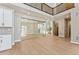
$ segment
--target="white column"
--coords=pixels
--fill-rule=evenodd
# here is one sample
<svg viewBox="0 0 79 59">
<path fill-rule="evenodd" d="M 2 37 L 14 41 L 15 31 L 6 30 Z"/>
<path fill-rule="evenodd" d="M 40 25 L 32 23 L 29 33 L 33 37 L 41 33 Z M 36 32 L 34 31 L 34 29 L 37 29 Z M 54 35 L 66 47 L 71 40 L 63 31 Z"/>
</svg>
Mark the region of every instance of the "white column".
<svg viewBox="0 0 79 59">
<path fill-rule="evenodd" d="M 79 44 L 79 8 L 74 9 L 71 13 L 71 41 L 72 43 L 76 43 Z"/>
<path fill-rule="evenodd" d="M 15 21 L 14 32 L 14 36 L 15 42 L 21 41 L 21 37 L 20 39 L 21 35 L 21 20 L 22 20 L 20 16 L 16 15 L 15 14 L 15 19 L 14 23 Z"/>
</svg>

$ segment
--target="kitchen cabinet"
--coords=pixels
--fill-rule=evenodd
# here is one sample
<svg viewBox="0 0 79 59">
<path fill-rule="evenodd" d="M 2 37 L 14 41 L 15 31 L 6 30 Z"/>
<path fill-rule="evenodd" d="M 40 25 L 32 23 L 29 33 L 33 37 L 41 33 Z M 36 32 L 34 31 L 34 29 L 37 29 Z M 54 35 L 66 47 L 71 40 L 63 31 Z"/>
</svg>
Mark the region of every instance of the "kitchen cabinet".
<svg viewBox="0 0 79 59">
<path fill-rule="evenodd" d="M 13 10 L 12 10 L 8 8 L 4 8 L 4 19 L 3 23 L 4 21 L 4 26 L 7 27 L 12 27 L 13 23 L 12 24 L 13 20 Z"/>
<path fill-rule="evenodd" d="M 5 7 L 1 7 L 0 10 L 0 27 L 4 27 L 2 26 L 7 27 L 12 27 L 13 25 L 13 17 L 14 19 L 13 15 L 14 17 L 13 10 L 12 9 Z"/>
<path fill-rule="evenodd" d="M 4 8 L 0 7 L 0 27 L 2 27 L 3 19 L 3 9 Z"/>
<path fill-rule="evenodd" d="M 11 43 L 11 35 L 0 35 L 0 51 L 3 51 L 11 48 L 12 44 Z"/>
</svg>

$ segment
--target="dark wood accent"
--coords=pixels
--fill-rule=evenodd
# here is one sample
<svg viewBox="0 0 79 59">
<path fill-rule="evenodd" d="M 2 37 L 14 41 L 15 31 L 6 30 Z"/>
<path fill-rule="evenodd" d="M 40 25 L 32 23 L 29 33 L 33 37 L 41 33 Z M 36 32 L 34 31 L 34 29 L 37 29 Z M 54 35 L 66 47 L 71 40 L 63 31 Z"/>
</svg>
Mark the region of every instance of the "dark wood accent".
<svg viewBox="0 0 79 59">
<path fill-rule="evenodd" d="M 75 4 L 73 3 L 65 3 L 65 6 L 66 10 L 70 9 L 76 6 L 73 5 Z"/>
<path fill-rule="evenodd" d="M 45 3 L 42 3 L 45 5 L 52 9 L 52 7 L 51 7 Z"/>
<path fill-rule="evenodd" d="M 41 2 L 41 9 L 43 12 L 43 4 Z"/>
<path fill-rule="evenodd" d="M 52 15 L 52 8 L 47 5 L 48 4 L 42 3 L 43 7 L 43 11 Z"/>
<path fill-rule="evenodd" d="M 61 5 L 65 3 L 62 3 L 58 5 L 53 8 L 53 9 L 60 6 Z"/>
<path fill-rule="evenodd" d="M 41 9 L 39 9 L 33 6 L 26 3 L 24 3 L 24 4 L 34 8 L 44 12 L 48 14 L 53 15 L 45 11 L 43 11 L 43 3 L 41 3 Z"/>
<path fill-rule="evenodd" d="M 63 3 L 59 5 L 54 8 L 54 11 L 56 8 L 56 13 L 53 14 L 55 15 L 65 11 L 75 7 L 74 4 L 75 3 Z"/>
<path fill-rule="evenodd" d="M 29 3 L 23 3 L 29 6 L 39 10 L 51 15 L 55 15 L 65 11 L 75 7 L 74 4 L 74 3 L 62 3 L 53 8 L 44 3 L 41 3 L 41 9 L 35 7 L 28 4 Z M 64 9 L 65 8 L 66 9 L 59 11 L 56 12 L 58 13 L 54 13 L 53 11 L 57 8 L 59 8 L 56 10 L 62 9 L 57 7 L 59 7 L 63 5 L 65 5 Z M 52 11 L 51 13 L 42 9 L 44 8 L 43 5 L 45 5 L 51 9 L 52 9 Z M 70 6 L 67 7 L 67 5 L 69 4 L 73 4 L 72 7 L 68 7 Z"/>
<path fill-rule="evenodd" d="M 54 15 L 54 9 L 52 7 L 52 15 Z"/>
<path fill-rule="evenodd" d="M 65 10 L 65 8 L 64 4 L 63 4 L 59 5 L 59 6 L 54 8 L 54 10 L 57 11 L 53 14 L 57 14 Z"/>
</svg>

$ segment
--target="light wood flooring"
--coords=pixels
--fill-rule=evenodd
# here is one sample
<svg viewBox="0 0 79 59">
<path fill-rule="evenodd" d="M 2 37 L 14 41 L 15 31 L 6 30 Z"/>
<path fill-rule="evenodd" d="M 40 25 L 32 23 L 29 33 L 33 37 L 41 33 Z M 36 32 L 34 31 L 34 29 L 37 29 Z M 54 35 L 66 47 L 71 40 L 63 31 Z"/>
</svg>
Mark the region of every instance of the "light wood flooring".
<svg viewBox="0 0 79 59">
<path fill-rule="evenodd" d="M 23 38 L 24 40 L 15 44 L 12 49 L 0 52 L 0 55 L 73 55 L 71 54 L 75 55 L 78 55 L 79 53 L 79 45 L 70 43 L 70 39 L 61 38 L 54 36 L 46 36 L 48 37 L 42 36 L 36 36 L 30 37 L 30 35 L 28 39 L 27 37 Z"/>
</svg>

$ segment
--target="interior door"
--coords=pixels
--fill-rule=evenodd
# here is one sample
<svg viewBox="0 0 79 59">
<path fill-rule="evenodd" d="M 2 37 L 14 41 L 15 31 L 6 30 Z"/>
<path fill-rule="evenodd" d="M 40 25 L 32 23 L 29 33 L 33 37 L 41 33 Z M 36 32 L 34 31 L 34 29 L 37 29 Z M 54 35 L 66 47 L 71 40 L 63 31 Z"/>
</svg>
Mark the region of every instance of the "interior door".
<svg viewBox="0 0 79 59">
<path fill-rule="evenodd" d="M 0 27 L 2 27 L 3 21 L 3 9 L 4 8 L 0 7 Z"/>
<path fill-rule="evenodd" d="M 6 8 L 4 8 L 4 26 L 8 27 L 12 27 L 13 23 L 12 24 L 13 20 L 12 22 L 13 16 L 13 10 Z"/>
</svg>

